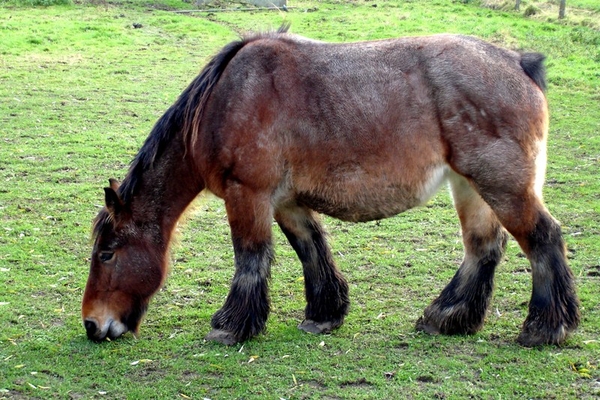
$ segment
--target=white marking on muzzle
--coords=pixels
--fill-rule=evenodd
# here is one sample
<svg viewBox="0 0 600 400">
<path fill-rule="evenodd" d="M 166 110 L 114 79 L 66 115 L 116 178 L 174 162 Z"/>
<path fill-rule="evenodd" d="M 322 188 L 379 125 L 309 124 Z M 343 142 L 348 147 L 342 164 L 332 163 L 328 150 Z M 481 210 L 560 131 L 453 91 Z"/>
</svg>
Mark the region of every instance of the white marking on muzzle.
<svg viewBox="0 0 600 400">
<path fill-rule="evenodd" d="M 107 337 L 112 338 L 116 338 L 129 331 L 125 324 L 113 318 L 113 316 L 109 316 L 109 317 L 105 319 L 101 327 L 98 327 L 96 331 L 93 337 L 98 340 L 103 340 Z M 87 320 L 95 322 L 97 327 L 99 322 L 94 318 L 90 318 L 85 320 Z"/>
</svg>

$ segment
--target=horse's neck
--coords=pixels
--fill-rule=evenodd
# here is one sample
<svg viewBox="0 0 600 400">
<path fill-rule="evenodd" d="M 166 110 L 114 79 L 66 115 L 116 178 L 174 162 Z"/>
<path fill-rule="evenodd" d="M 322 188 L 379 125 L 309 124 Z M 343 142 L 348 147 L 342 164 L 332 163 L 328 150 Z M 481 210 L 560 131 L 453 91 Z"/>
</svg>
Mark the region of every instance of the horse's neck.
<svg viewBox="0 0 600 400">
<path fill-rule="evenodd" d="M 153 162 L 151 166 L 142 169 L 135 178 L 139 180 L 136 189 L 130 200 L 133 218 L 139 224 L 160 229 L 161 235 L 166 242 L 170 241 L 171 234 L 178 220 L 188 206 L 203 188 L 202 179 L 195 170 L 192 158 L 189 154 L 185 155 L 183 147 L 180 143 L 172 143 L 167 146 L 158 159 Z"/>
</svg>

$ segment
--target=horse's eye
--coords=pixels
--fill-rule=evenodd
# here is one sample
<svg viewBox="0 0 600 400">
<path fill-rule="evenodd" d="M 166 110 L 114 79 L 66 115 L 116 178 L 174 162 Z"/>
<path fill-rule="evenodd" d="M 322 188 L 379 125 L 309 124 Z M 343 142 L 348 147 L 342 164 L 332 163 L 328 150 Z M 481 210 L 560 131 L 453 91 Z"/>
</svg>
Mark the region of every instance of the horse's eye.
<svg viewBox="0 0 600 400">
<path fill-rule="evenodd" d="M 114 255 L 114 252 L 110 251 L 102 251 L 99 253 L 99 257 L 102 262 L 107 262 L 113 259 Z"/>
</svg>

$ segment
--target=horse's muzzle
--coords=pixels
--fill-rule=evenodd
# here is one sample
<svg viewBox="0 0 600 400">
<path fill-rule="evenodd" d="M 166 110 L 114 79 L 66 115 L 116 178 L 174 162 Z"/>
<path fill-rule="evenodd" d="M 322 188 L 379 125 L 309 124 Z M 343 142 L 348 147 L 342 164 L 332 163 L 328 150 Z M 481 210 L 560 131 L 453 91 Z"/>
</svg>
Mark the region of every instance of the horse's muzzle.
<svg viewBox="0 0 600 400">
<path fill-rule="evenodd" d="M 107 338 L 114 339 L 120 336 L 128 331 L 127 327 L 122 323 L 111 318 L 107 319 L 102 326 L 93 318 L 86 318 L 83 323 L 86 331 L 87 337 L 91 340 L 99 342 Z"/>
</svg>

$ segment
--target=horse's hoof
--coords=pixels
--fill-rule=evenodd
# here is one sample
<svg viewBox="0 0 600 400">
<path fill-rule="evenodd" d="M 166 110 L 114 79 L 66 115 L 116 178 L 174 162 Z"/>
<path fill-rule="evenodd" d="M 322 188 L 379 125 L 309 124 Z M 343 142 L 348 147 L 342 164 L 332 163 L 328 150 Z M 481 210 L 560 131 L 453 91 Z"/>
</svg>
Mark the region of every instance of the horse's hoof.
<svg viewBox="0 0 600 400">
<path fill-rule="evenodd" d="M 424 317 L 420 317 L 416 323 L 415 327 L 416 331 L 423 332 L 424 332 L 431 335 L 438 335 L 441 333 L 438 327 L 431 324 L 425 321 Z"/>
<path fill-rule="evenodd" d="M 208 340 L 218 342 L 222 344 L 230 346 L 238 343 L 239 341 L 233 333 L 226 331 L 218 329 L 213 329 L 206 335 L 205 339 Z"/>
<path fill-rule="evenodd" d="M 318 334 L 322 334 L 331 332 L 335 328 L 331 322 L 325 322 L 319 323 L 312 320 L 306 319 L 302 323 L 298 325 L 298 329 L 309 333 Z"/>
<path fill-rule="evenodd" d="M 560 345 L 567 339 L 568 331 L 562 326 L 554 332 L 544 332 L 540 331 L 536 332 L 532 329 L 524 329 L 520 334 L 517 339 L 517 343 L 524 347 L 536 347 L 544 345 Z"/>
<path fill-rule="evenodd" d="M 516 340 L 518 344 L 524 347 L 531 348 L 541 346 L 545 344 L 544 340 L 538 336 L 534 337 L 528 334 L 526 334 L 522 332 L 517 338 L 517 340 Z"/>
</svg>

